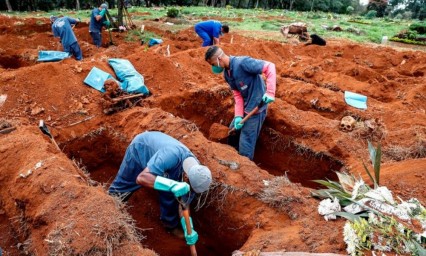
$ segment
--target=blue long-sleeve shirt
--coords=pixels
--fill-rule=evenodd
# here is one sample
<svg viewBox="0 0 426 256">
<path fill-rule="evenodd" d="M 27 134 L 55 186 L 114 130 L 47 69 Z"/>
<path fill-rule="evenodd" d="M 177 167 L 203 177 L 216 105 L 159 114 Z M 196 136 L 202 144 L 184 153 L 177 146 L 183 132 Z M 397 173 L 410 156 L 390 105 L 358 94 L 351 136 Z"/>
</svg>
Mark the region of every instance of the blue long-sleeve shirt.
<svg viewBox="0 0 426 256">
<path fill-rule="evenodd" d="M 55 21 L 52 25 L 52 30 L 54 37 L 59 37 L 64 48 L 64 51 L 69 51 L 69 46 L 78 41 L 73 31 L 71 26 L 76 24 L 78 21 L 75 19 L 69 17 L 65 17 L 67 16 L 56 19 Z"/>
</svg>

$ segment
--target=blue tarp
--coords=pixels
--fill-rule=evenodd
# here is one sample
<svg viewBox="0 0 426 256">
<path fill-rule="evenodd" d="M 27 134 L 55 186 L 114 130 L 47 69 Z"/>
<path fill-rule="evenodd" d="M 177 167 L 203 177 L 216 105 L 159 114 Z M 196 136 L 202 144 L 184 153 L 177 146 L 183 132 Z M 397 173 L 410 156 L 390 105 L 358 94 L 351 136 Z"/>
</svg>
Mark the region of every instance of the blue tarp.
<svg viewBox="0 0 426 256">
<path fill-rule="evenodd" d="M 132 93 L 138 93 L 149 94 L 149 90 L 145 85 L 143 76 L 136 71 L 132 64 L 128 60 L 124 59 L 109 59 L 108 62 L 114 70 L 118 79 L 121 83 L 121 88 L 125 91 Z"/>
<path fill-rule="evenodd" d="M 152 38 L 149 40 L 148 46 L 150 47 L 157 44 L 161 44 L 163 41 L 162 39 Z"/>
<path fill-rule="evenodd" d="M 345 91 L 344 94 L 345 102 L 349 105 L 356 108 L 363 109 L 367 109 L 367 96 L 347 91 Z"/>
<path fill-rule="evenodd" d="M 111 74 L 110 74 L 95 67 L 93 67 L 86 78 L 85 77 L 84 83 L 102 92 L 105 92 L 104 84 L 106 80 L 110 79 L 114 79 Z"/>
<path fill-rule="evenodd" d="M 43 62 L 51 62 L 63 60 L 63 59 L 68 58 L 71 56 L 68 52 L 56 51 L 39 51 L 38 56 L 38 60 L 36 61 Z"/>
</svg>

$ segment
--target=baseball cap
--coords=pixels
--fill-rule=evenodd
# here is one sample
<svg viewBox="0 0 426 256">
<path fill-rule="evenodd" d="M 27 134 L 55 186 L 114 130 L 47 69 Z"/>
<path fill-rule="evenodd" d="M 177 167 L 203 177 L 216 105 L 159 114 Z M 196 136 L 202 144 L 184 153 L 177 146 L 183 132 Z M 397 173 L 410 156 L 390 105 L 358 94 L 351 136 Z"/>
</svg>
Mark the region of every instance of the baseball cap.
<svg viewBox="0 0 426 256">
<path fill-rule="evenodd" d="M 103 9 L 107 9 L 108 8 L 108 4 L 106 3 L 104 3 L 99 6 Z"/>
<path fill-rule="evenodd" d="M 57 19 L 57 16 L 51 15 L 50 17 L 50 21 L 53 22 Z"/>
<path fill-rule="evenodd" d="M 208 167 L 199 164 L 199 162 L 193 157 L 187 157 L 183 162 L 183 168 L 189 179 L 192 189 L 197 193 L 202 193 L 208 190 L 212 180 L 211 172 Z"/>
</svg>

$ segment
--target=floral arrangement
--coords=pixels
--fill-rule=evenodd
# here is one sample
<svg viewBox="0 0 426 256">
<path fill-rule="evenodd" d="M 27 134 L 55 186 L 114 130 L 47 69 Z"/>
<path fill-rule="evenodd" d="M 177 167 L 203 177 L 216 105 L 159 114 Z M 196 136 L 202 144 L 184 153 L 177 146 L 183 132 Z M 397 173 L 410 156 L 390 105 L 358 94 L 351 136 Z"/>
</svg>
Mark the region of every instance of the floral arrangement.
<svg viewBox="0 0 426 256">
<path fill-rule="evenodd" d="M 399 254 L 426 256 L 426 209 L 417 199 L 413 198 L 406 201 L 398 198 L 398 202 L 394 200 L 392 193 L 387 187 L 379 186 L 380 166 L 381 151 L 380 144 L 376 150 L 369 141 L 368 144 L 370 157 L 374 170 L 374 177 L 364 163 L 364 168 L 374 184 L 373 188 L 366 184 L 362 179 L 346 173 L 336 172 L 339 181 L 321 180 L 314 181 L 328 188 L 312 191 L 313 196 L 324 199 L 319 203 L 318 212 L 327 220 L 335 219 L 339 216 L 347 219 L 343 230 L 344 240 L 347 245 L 347 252 L 351 255 L 363 255 L 364 251 L 382 252 L 393 252 Z"/>
</svg>

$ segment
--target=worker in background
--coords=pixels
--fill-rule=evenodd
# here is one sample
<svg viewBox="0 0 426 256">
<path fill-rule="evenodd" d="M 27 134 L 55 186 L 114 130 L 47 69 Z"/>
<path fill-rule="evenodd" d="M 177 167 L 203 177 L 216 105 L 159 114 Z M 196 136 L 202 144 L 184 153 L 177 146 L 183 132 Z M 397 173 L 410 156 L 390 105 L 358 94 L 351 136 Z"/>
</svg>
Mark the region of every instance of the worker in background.
<svg viewBox="0 0 426 256">
<path fill-rule="evenodd" d="M 68 17 L 63 17 L 59 18 L 55 16 L 50 16 L 50 20 L 52 25 L 53 36 L 60 38 L 61 43 L 63 47 L 63 51 L 68 53 L 74 56 L 76 60 L 82 60 L 82 52 L 72 28 L 81 20 Z"/>
<path fill-rule="evenodd" d="M 267 114 L 267 104 L 274 102 L 275 98 L 276 82 L 276 72 L 275 65 L 270 62 L 256 59 L 246 56 L 229 56 L 220 48 L 216 46 L 210 46 L 205 54 L 205 59 L 212 67 L 213 73 L 219 74 L 224 72 L 224 77 L 226 81 L 230 86 L 234 96 L 235 103 L 234 114 L 234 118 L 230 125 L 230 128 L 234 127 L 237 133 L 228 137 L 228 143 L 238 150 L 239 154 L 247 157 L 251 160 L 253 160 L 256 143 L 262 126 Z M 258 106 L 258 111 L 245 122 L 241 124 L 242 118 Z M 264 80 L 262 74 L 266 77 L 266 86 Z"/>
<path fill-rule="evenodd" d="M 208 190 L 212 180 L 211 171 L 205 166 L 200 164 L 191 151 L 183 144 L 177 140 L 163 133 L 155 131 L 147 131 L 136 136 L 128 147 L 117 175 L 109 189 L 109 194 L 120 197 L 122 201 L 127 201 L 132 194 L 141 187 L 150 188 L 159 191 L 160 199 L 160 218 L 166 229 L 175 235 L 179 236 L 179 221 L 184 231 L 184 236 L 188 245 L 192 245 L 196 243 L 198 239 L 198 234 L 194 229 L 189 236 L 187 233 L 184 217 L 179 218 L 179 202 L 187 207 L 194 198 L 196 193 L 202 193 Z"/>
<path fill-rule="evenodd" d="M 198 36 L 202 38 L 203 42 L 202 47 L 214 45 L 219 45 L 219 37 L 223 35 L 223 33 L 228 33 L 229 31 L 229 26 L 227 25 L 222 25 L 219 21 L 213 20 L 207 20 L 209 21 L 204 21 L 200 22 L 195 25 L 195 31 L 198 35 Z"/>
<path fill-rule="evenodd" d="M 102 28 L 103 26 L 107 27 L 111 26 L 110 21 L 107 20 L 106 15 L 107 10 L 108 6 L 107 3 L 102 3 L 98 8 L 94 8 L 91 13 L 91 15 L 89 27 L 89 31 L 93 41 L 93 44 L 97 46 L 98 47 L 100 47 L 102 43 Z"/>
</svg>

